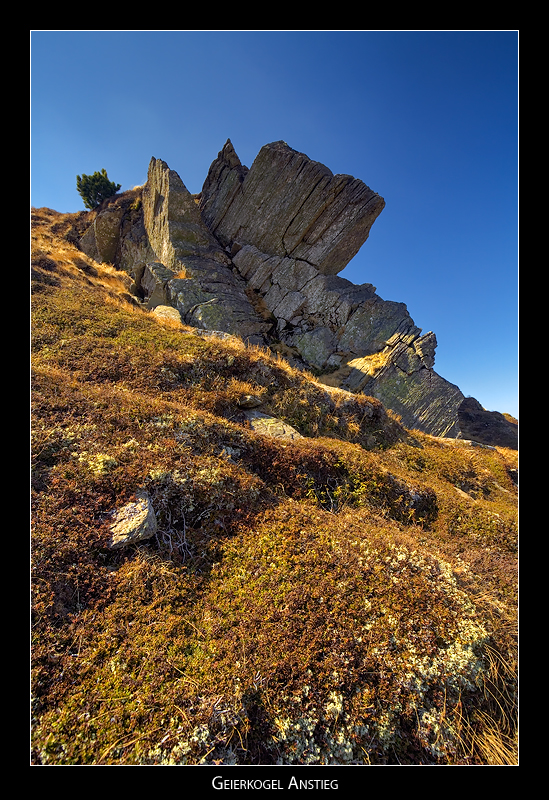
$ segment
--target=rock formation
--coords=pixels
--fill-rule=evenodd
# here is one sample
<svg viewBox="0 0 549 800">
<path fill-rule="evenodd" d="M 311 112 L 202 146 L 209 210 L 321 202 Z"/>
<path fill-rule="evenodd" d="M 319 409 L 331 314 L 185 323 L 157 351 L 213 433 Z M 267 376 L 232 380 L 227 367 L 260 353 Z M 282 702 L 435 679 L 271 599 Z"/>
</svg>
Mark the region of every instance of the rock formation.
<svg viewBox="0 0 549 800">
<path fill-rule="evenodd" d="M 229 139 L 210 167 L 200 195 L 191 195 L 178 174 L 164 162 L 152 157 L 140 204 L 124 205 L 122 199 L 104 203 L 80 241 L 81 249 L 99 261 L 108 261 L 133 275 L 135 293 L 150 310 L 167 306 L 177 310 L 183 323 L 200 329 L 224 332 L 283 352 L 295 365 L 315 371 L 321 380 L 344 389 L 373 396 L 400 415 L 405 426 L 443 437 L 459 437 L 467 423 L 467 412 L 459 413 L 466 399 L 459 389 L 434 372 L 436 337 L 431 331 L 425 334 L 415 325 L 403 303 L 381 300 L 372 284 L 355 285 L 338 275 L 362 247 L 386 202 L 361 181 L 348 175 L 335 175 L 326 167 L 280 141 L 263 146 L 250 168 L 242 165 Z M 506 442 L 516 440 L 516 427 L 499 415 L 495 423 Z M 491 445 L 490 417 L 475 427 L 479 440 Z"/>
<path fill-rule="evenodd" d="M 346 175 L 335 175 L 325 166 L 292 149 L 285 142 L 277 142 L 263 146 L 249 171 L 241 165 L 229 140 L 212 165 L 202 190 L 200 204 L 203 217 L 208 227 L 225 248 L 246 244 L 253 245 L 261 252 L 310 264 L 324 274 L 337 274 L 343 269 L 367 239 L 371 226 L 385 205 L 384 200 L 360 181 Z"/>
<path fill-rule="evenodd" d="M 458 422 L 460 430 L 462 436 L 478 442 L 487 443 L 498 446 L 516 449 L 517 445 L 517 425 L 511 422 L 502 414 L 498 412 L 487 412 L 475 398 L 469 397 L 463 401 L 458 410 Z"/>
</svg>

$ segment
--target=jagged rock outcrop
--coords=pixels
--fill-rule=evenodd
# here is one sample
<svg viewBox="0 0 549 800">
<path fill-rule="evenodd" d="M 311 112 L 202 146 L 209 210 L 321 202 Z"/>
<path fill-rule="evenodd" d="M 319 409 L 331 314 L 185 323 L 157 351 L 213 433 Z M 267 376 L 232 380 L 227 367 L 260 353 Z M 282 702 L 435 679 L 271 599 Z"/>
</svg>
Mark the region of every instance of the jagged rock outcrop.
<svg viewBox="0 0 549 800">
<path fill-rule="evenodd" d="M 385 205 L 384 200 L 361 181 L 347 175 L 335 175 L 325 166 L 292 149 L 284 142 L 276 142 L 263 146 L 249 171 L 242 166 L 229 140 L 212 165 L 202 190 L 200 206 L 206 224 L 225 248 L 231 248 L 234 243 L 254 245 L 260 252 L 307 262 L 324 274 L 337 274 L 344 268 L 366 240 L 373 223 Z"/>
<path fill-rule="evenodd" d="M 251 341 L 264 342 L 263 335 L 271 326 L 258 317 L 246 294 L 246 286 L 243 280 L 233 272 L 230 259 L 204 223 L 199 207 L 179 176 L 161 160 L 153 158 L 150 163 L 147 182 L 143 189 L 143 220 L 148 239 L 148 246 L 154 256 L 154 262 L 149 257 L 143 265 L 139 283 L 145 300 L 151 308 L 158 304 L 172 305 L 180 312 L 182 320 L 187 324 L 241 335 Z"/>
<path fill-rule="evenodd" d="M 179 175 L 161 160 L 152 157 L 139 208 L 114 201 L 103 206 L 80 241 L 82 249 L 97 260 L 114 263 L 134 276 L 134 291 L 149 309 L 168 306 L 176 309 L 183 323 L 205 330 L 213 330 L 280 350 L 296 365 L 316 371 L 322 381 L 352 392 L 363 392 L 374 397 L 401 416 L 404 425 L 439 436 L 457 437 L 469 420 L 461 391 L 434 371 L 436 336 L 431 331 L 423 335 L 411 318 L 404 303 L 382 300 L 370 283 L 355 285 L 338 275 L 368 238 L 372 226 L 386 202 L 363 182 L 348 175 L 338 175 L 280 141 L 263 146 L 249 169 L 241 163 L 229 139 L 211 165 L 199 196 L 190 194 Z M 476 426 L 489 445 L 490 426 Z M 505 430 L 505 442 L 513 438 L 515 425 Z"/>
<path fill-rule="evenodd" d="M 502 414 L 496 411 L 490 412 L 485 410 L 475 398 L 469 397 L 463 401 L 458 410 L 458 422 L 461 434 L 464 438 L 468 438 L 481 443 L 515 449 L 517 445 L 517 425 L 509 420 Z"/>
</svg>

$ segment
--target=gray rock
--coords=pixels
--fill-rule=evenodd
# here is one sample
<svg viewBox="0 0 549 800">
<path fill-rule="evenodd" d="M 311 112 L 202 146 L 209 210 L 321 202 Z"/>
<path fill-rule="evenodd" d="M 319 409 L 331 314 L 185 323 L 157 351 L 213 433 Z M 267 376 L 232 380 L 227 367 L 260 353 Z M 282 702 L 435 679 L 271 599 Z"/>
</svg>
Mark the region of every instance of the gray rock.
<svg viewBox="0 0 549 800">
<path fill-rule="evenodd" d="M 367 355 L 381 351 L 395 334 L 400 331 L 414 329 L 419 334 L 420 330 L 415 327 L 404 304 L 391 301 L 385 301 L 375 295 L 360 304 L 350 316 L 339 338 L 339 346 L 340 350 L 358 355 Z"/>
<path fill-rule="evenodd" d="M 325 274 L 337 274 L 343 269 L 368 238 L 371 226 L 385 205 L 384 200 L 361 181 L 347 175 L 335 175 L 325 166 L 292 149 L 284 142 L 279 141 L 263 146 L 249 170 L 242 167 L 229 141 L 212 165 L 201 194 L 201 210 L 207 225 L 224 247 L 230 248 L 235 242 L 254 245 L 261 252 L 306 261 Z"/>
<path fill-rule="evenodd" d="M 163 268 L 154 270 L 146 268 L 141 279 L 142 290 L 147 296 L 153 284 L 156 294 L 149 296 L 148 304 L 173 304 L 186 324 L 238 335 L 251 342 L 265 344 L 264 334 L 272 327 L 258 315 L 247 297 L 245 282 L 233 273 L 230 260 L 206 226 L 194 198 L 189 192 L 176 172 L 169 169 L 165 162 L 153 158 L 149 166 L 148 180 L 143 190 L 143 204 L 144 226 L 150 247 Z"/>
<path fill-rule="evenodd" d="M 303 287 L 302 292 L 307 296 L 308 315 L 330 326 L 336 331 L 348 322 L 350 315 L 360 304 L 375 297 L 375 288 L 369 284 L 365 284 L 361 286 L 355 286 L 350 282 L 338 276 L 318 274 Z"/>
<path fill-rule="evenodd" d="M 273 326 L 266 322 L 256 313 L 247 296 L 244 285 L 236 281 L 235 277 L 230 271 L 218 265 L 218 269 L 200 278 L 192 277 L 182 279 L 174 278 L 167 284 L 167 293 L 169 301 L 180 313 L 185 324 L 210 330 L 219 330 L 237 336 L 252 343 L 265 344 L 265 336 Z"/>
<path fill-rule="evenodd" d="M 414 347 L 410 347 L 403 343 L 402 343 L 393 349 L 391 356 L 392 364 L 408 376 L 409 376 L 418 371 L 423 365 L 421 359 L 418 355 Z"/>
<path fill-rule="evenodd" d="M 308 332 L 300 333 L 291 337 L 290 342 L 292 346 L 295 346 L 304 360 L 315 369 L 320 370 L 326 366 L 337 347 L 335 336 L 328 327 L 320 327 Z"/>
<path fill-rule="evenodd" d="M 437 340 L 435 335 L 432 331 L 414 341 L 414 348 L 419 357 L 424 365 L 429 368 L 433 367 L 435 359 L 435 351 L 437 344 Z"/>
<path fill-rule="evenodd" d="M 357 381 L 357 375 L 351 375 L 342 385 L 343 389 L 354 387 L 354 391 L 360 391 L 381 401 L 385 407 L 390 409 L 400 416 L 403 425 L 410 429 L 416 429 L 436 436 L 451 437 L 460 435 L 460 428 L 458 418 L 458 410 L 464 398 L 458 387 L 445 380 L 433 370 L 421 367 L 410 372 L 403 371 L 399 364 L 389 358 L 386 365 L 373 376 L 367 376 L 361 383 Z M 400 360 L 404 355 L 400 349 Z"/>
<path fill-rule="evenodd" d="M 140 283 L 141 292 L 144 300 L 147 304 L 148 308 L 153 309 L 155 306 L 168 304 L 168 297 L 167 284 L 174 276 L 174 272 L 158 262 L 153 262 L 145 265 L 141 274 Z"/>
<path fill-rule="evenodd" d="M 369 336 L 369 329 L 349 330 L 347 340 L 340 347 L 339 339 L 344 333 L 343 329 L 352 313 L 363 303 L 383 302 L 375 295 L 375 288 L 370 284 L 356 286 L 347 280 L 334 275 L 324 275 L 311 265 L 301 261 L 262 253 L 254 245 L 244 245 L 233 258 L 233 262 L 248 285 L 260 294 L 266 307 L 278 319 L 278 331 L 284 331 L 283 337 L 286 343 L 299 349 L 304 360 L 316 368 L 322 368 L 333 357 L 335 349 L 355 353 L 364 351 L 363 338 Z M 317 337 L 322 341 L 314 344 L 312 331 L 320 331 Z M 392 330 L 401 324 L 403 315 L 399 314 Z M 286 330 L 288 322 L 299 331 Z"/>
<path fill-rule="evenodd" d="M 268 414 L 253 409 L 245 412 L 246 417 L 249 421 L 251 427 L 256 433 L 280 439 L 291 440 L 296 440 L 303 437 L 296 429 L 279 419 Z"/>
<path fill-rule="evenodd" d="M 180 313 L 177 309 L 172 306 L 164 305 L 159 305 L 155 306 L 151 313 L 155 316 L 164 319 L 170 319 L 177 322 L 182 322 Z"/>
<path fill-rule="evenodd" d="M 518 449 L 518 425 L 510 421 L 501 413 L 494 411 L 488 411 L 474 398 L 468 397 L 463 399 L 458 409 L 458 418 L 461 434 L 466 439 L 471 439 L 478 443 L 486 445 L 493 445 L 515 449 Z"/>
<path fill-rule="evenodd" d="M 202 329 L 197 328 L 192 332 L 201 338 L 209 339 L 210 338 L 218 338 L 222 340 L 231 341 L 236 339 L 235 335 L 230 334 L 223 331 Z"/>
<path fill-rule="evenodd" d="M 239 398 L 237 402 L 238 407 L 244 409 L 253 409 L 261 406 L 263 402 L 260 397 L 253 395 L 246 394 Z"/>
<path fill-rule="evenodd" d="M 113 517 L 110 527 L 109 549 L 116 549 L 150 539 L 157 532 L 157 521 L 150 497 L 145 491 L 137 491 L 136 500 L 127 504 L 113 513 Z"/>
<path fill-rule="evenodd" d="M 193 314 L 204 304 L 217 301 L 217 297 L 211 292 L 205 291 L 198 280 L 192 278 L 184 279 L 178 279 L 176 278 L 171 280 L 167 288 L 170 304 L 174 306 L 179 312 L 183 321 L 187 324 L 193 325 Z"/>
<path fill-rule="evenodd" d="M 83 251 L 99 263 L 115 264 L 120 235 L 120 224 L 125 210 L 121 207 L 114 206 L 98 212 L 91 225 L 80 240 L 80 246 Z"/>
<path fill-rule="evenodd" d="M 143 219 L 148 241 L 159 262 L 177 273 L 184 265 L 185 257 L 190 256 L 210 257 L 228 265 L 229 260 L 220 247 L 218 243 L 203 222 L 198 206 L 178 174 L 160 159 L 152 158 L 148 170 L 148 178 L 142 192 Z"/>
<path fill-rule="evenodd" d="M 221 218 L 237 194 L 248 172 L 248 168 L 242 165 L 229 138 L 210 167 L 208 174 L 202 188 L 200 199 L 200 207 L 202 215 L 209 229 L 215 233 L 215 220 Z"/>
</svg>

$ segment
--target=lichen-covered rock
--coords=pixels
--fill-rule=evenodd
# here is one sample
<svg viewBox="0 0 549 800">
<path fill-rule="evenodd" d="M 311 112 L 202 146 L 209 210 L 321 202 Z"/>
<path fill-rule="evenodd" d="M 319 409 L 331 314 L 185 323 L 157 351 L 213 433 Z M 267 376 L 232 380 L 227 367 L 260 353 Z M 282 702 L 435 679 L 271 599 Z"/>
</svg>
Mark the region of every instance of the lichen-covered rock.
<svg viewBox="0 0 549 800">
<path fill-rule="evenodd" d="M 194 269 L 188 269 L 189 278 L 174 278 L 167 284 L 168 301 L 179 311 L 182 319 L 186 324 L 208 330 L 218 330 L 237 336 L 251 343 L 265 344 L 265 336 L 272 329 L 272 324 L 264 320 L 255 310 L 248 299 L 244 284 L 235 277 L 231 271 L 218 265 L 209 271 L 197 268 L 206 265 L 204 261 L 199 265 L 194 263 Z"/>
<path fill-rule="evenodd" d="M 139 490 L 136 494 L 136 500 L 127 504 L 114 512 L 110 528 L 109 549 L 116 549 L 150 539 L 157 532 L 157 520 L 149 494 Z"/>
<path fill-rule="evenodd" d="M 156 317 L 163 319 L 170 319 L 176 322 L 181 322 L 181 315 L 177 309 L 170 305 L 158 305 L 153 308 L 151 313 Z"/>
<path fill-rule="evenodd" d="M 257 433 L 280 439 L 294 440 L 302 438 L 301 434 L 293 427 L 281 420 L 269 414 L 265 413 L 254 408 L 245 412 L 245 415 L 252 429 Z"/>
<path fill-rule="evenodd" d="M 331 330 L 327 327 L 323 326 L 307 332 L 303 332 L 293 335 L 290 339 L 291 344 L 296 347 L 301 356 L 306 363 L 319 370 L 326 366 L 337 347 L 336 339 Z"/>
<path fill-rule="evenodd" d="M 358 390 L 381 401 L 385 407 L 390 409 L 400 416 L 403 425 L 410 429 L 415 429 L 438 436 L 447 437 L 460 436 L 458 410 L 464 398 L 459 388 L 444 379 L 433 370 L 420 366 L 417 356 L 418 369 L 411 369 L 409 360 L 403 361 L 403 353 L 395 362 L 389 358 L 386 364 L 373 377 L 363 374 L 360 382 L 360 370 L 355 370 L 342 384 L 343 388 Z M 407 366 L 410 372 L 405 371 L 402 366 Z"/>
<path fill-rule="evenodd" d="M 106 208 L 97 214 L 92 224 L 85 233 L 81 241 L 82 250 L 99 263 L 106 263 L 113 264 L 116 258 L 120 235 L 120 226 L 124 210 L 120 207 L 115 206 Z"/>
</svg>

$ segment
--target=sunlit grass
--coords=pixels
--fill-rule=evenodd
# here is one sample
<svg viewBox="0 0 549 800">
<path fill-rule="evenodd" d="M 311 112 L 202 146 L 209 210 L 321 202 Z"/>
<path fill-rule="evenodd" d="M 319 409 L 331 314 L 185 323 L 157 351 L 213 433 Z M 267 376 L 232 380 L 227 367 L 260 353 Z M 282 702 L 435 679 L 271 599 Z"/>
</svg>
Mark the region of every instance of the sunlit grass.
<svg viewBox="0 0 549 800">
<path fill-rule="evenodd" d="M 238 340 L 199 336 L 194 329 L 149 314 L 130 297 L 128 276 L 83 256 L 72 240 L 84 217 L 34 210 L 32 369 L 33 764 L 512 764 L 517 762 L 516 526 L 515 451 L 458 446 L 406 429 L 374 399 L 334 389 L 291 367 L 281 356 Z M 157 515 L 158 535 L 139 545 L 111 552 L 107 547 L 110 515 L 140 489 L 147 490 Z M 240 405 L 243 396 L 255 395 L 266 411 L 296 428 L 304 438 L 290 442 L 254 434 Z"/>
</svg>

